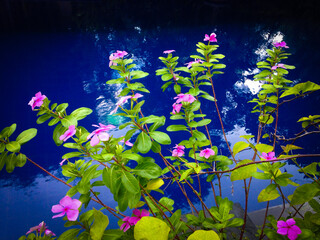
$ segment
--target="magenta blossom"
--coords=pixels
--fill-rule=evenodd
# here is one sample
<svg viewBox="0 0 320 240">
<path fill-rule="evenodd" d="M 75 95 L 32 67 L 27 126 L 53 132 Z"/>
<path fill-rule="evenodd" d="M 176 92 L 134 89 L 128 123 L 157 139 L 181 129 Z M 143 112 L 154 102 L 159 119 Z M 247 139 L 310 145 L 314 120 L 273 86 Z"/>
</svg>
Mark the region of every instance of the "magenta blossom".
<svg viewBox="0 0 320 240">
<path fill-rule="evenodd" d="M 120 58 L 122 58 L 129 53 L 125 52 L 127 51 L 119 51 L 118 49 L 116 53 L 112 53 L 109 57 L 110 62 L 109 63 L 109 67 L 113 65 L 118 65 L 114 62 L 112 61 Z"/>
<path fill-rule="evenodd" d="M 262 152 L 262 155 L 259 157 L 262 158 L 268 161 L 270 160 L 274 160 L 278 158 L 275 157 L 275 152 L 270 152 L 268 153 Z"/>
<path fill-rule="evenodd" d="M 191 68 L 194 63 L 203 63 L 203 61 L 199 59 L 194 60 L 196 61 L 192 61 L 184 64 L 187 65 L 187 68 Z"/>
<path fill-rule="evenodd" d="M 163 52 L 165 54 L 169 54 L 175 52 L 175 50 L 167 50 Z"/>
<path fill-rule="evenodd" d="M 215 42 L 217 42 L 216 35 L 215 33 L 211 33 L 210 36 L 207 34 L 205 34 L 205 36 L 204 41 Z"/>
<path fill-rule="evenodd" d="M 66 196 L 65 197 L 61 199 L 58 205 L 53 205 L 51 211 L 54 213 L 61 213 L 57 215 L 55 215 L 51 218 L 62 217 L 66 214 L 69 221 L 76 221 L 76 218 L 77 220 L 79 214 L 79 210 L 78 210 L 82 203 L 79 200 L 75 199 L 70 198 L 72 197 Z"/>
<path fill-rule="evenodd" d="M 133 213 L 135 216 L 130 217 L 129 222 L 132 225 L 136 225 L 139 220 L 140 222 L 140 220 L 142 217 L 149 216 L 150 213 L 145 209 L 143 209 L 140 211 L 139 209 L 135 209 L 134 208 Z"/>
<path fill-rule="evenodd" d="M 181 146 L 177 144 L 176 145 L 174 148 L 177 148 L 172 151 L 172 156 L 176 157 L 180 157 L 184 155 L 184 151 L 185 147 L 183 146 Z"/>
<path fill-rule="evenodd" d="M 276 47 L 285 48 L 289 48 L 286 44 L 286 42 L 284 41 L 280 42 L 275 42 L 272 44 Z"/>
<path fill-rule="evenodd" d="M 125 145 L 130 146 L 132 147 L 133 145 L 128 139 L 125 143 Z M 119 142 L 123 143 L 124 142 L 124 138 Z"/>
<path fill-rule="evenodd" d="M 107 132 L 108 131 L 111 129 L 112 129 L 116 127 L 112 125 L 105 125 L 101 123 L 100 122 L 98 127 L 98 125 L 91 125 L 99 128 L 95 130 L 90 134 L 88 135 L 87 140 L 91 139 L 90 144 L 91 146 L 95 146 L 96 145 L 101 141 L 108 141 L 110 136 L 109 135 Z"/>
<path fill-rule="evenodd" d="M 43 101 L 46 97 L 46 96 L 41 94 L 41 92 L 37 92 L 39 93 L 36 93 L 35 97 L 31 97 L 33 98 L 29 101 L 28 106 L 29 104 L 32 108 L 33 111 L 35 107 L 41 107 L 43 103 Z"/>
<path fill-rule="evenodd" d="M 143 95 L 138 93 L 137 93 L 133 96 L 125 96 L 120 98 L 116 104 L 116 108 L 112 111 L 111 111 L 109 115 L 111 115 L 117 112 L 117 111 L 119 107 L 120 106 L 127 102 L 128 99 L 137 99 L 143 97 Z"/>
<path fill-rule="evenodd" d="M 175 103 L 172 105 L 173 109 L 172 114 L 175 114 L 180 112 L 182 105 L 183 104 L 179 104 Z"/>
<path fill-rule="evenodd" d="M 30 229 L 26 234 L 26 235 L 30 234 L 30 233 L 35 231 L 40 234 L 44 232 L 46 234 L 44 235 L 51 236 L 57 236 L 50 230 L 49 230 L 43 220 L 38 226 L 35 226 L 31 228 Z"/>
<path fill-rule="evenodd" d="M 277 64 L 270 69 L 275 70 L 280 67 L 281 68 L 285 69 L 287 68 L 283 65 L 285 64 L 278 63 L 280 64 Z"/>
<path fill-rule="evenodd" d="M 177 102 L 175 103 L 185 102 L 192 103 L 196 100 L 192 95 L 188 94 L 185 94 L 181 93 L 177 95 L 178 96 L 173 98 L 178 100 L 175 101 Z"/>
<path fill-rule="evenodd" d="M 130 217 L 128 216 L 124 217 L 122 220 L 124 223 L 120 226 L 120 230 L 123 230 L 125 232 L 129 229 L 131 225 L 129 221 L 130 219 Z"/>
<path fill-rule="evenodd" d="M 75 135 L 76 131 L 75 127 L 76 126 L 72 125 L 68 127 L 70 128 L 67 130 L 66 131 L 64 134 L 59 137 L 60 140 L 65 142 L 67 140 L 74 135 Z"/>
<path fill-rule="evenodd" d="M 214 150 L 211 149 L 211 148 L 207 148 L 201 151 L 200 152 L 199 156 L 201 157 L 205 157 L 207 160 L 210 156 L 214 156 L 215 154 Z"/>
<path fill-rule="evenodd" d="M 283 235 L 287 235 L 287 236 L 290 240 L 294 240 L 298 238 L 298 235 L 302 233 L 300 228 L 296 225 L 295 225 L 296 223 L 294 219 L 292 218 L 285 221 L 280 220 L 280 221 L 277 222 L 277 229 L 278 227 L 277 233 Z"/>
</svg>

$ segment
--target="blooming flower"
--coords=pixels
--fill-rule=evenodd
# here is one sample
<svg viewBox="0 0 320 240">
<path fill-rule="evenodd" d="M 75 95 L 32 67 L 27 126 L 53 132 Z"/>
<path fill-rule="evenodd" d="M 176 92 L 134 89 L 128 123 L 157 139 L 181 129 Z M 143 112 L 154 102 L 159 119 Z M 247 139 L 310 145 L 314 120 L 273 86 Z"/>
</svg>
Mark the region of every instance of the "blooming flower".
<svg viewBox="0 0 320 240">
<path fill-rule="evenodd" d="M 281 68 L 285 69 L 287 68 L 283 65 L 285 64 L 278 63 L 280 64 L 277 64 L 270 69 L 275 70 L 280 67 Z"/>
<path fill-rule="evenodd" d="M 211 33 L 210 36 L 207 34 L 205 34 L 205 36 L 204 41 L 215 42 L 217 42 L 216 35 L 215 33 Z"/>
<path fill-rule="evenodd" d="M 175 103 L 172 105 L 173 109 L 172 114 L 175 114 L 180 112 L 182 105 L 183 104 L 179 104 Z"/>
<path fill-rule="evenodd" d="M 185 94 L 181 93 L 177 95 L 178 96 L 173 98 L 178 100 L 175 101 L 177 102 L 175 103 L 185 102 L 192 103 L 196 100 L 192 95 L 188 94 Z"/>
<path fill-rule="evenodd" d="M 268 153 L 262 152 L 262 155 L 259 157 L 262 158 L 268 161 L 270 160 L 274 160 L 278 158 L 275 157 L 275 152 L 270 152 Z"/>
<path fill-rule="evenodd" d="M 194 63 L 203 63 L 203 61 L 199 59 L 194 60 L 196 61 L 192 61 L 184 64 L 187 65 L 187 68 L 191 68 Z"/>
<path fill-rule="evenodd" d="M 67 140 L 71 137 L 76 133 L 76 130 L 74 125 L 69 126 L 69 129 L 67 130 L 66 131 L 64 134 L 59 137 L 60 140 L 65 142 Z"/>
<path fill-rule="evenodd" d="M 31 97 L 33 98 L 29 101 L 28 106 L 29 104 L 32 108 L 33 111 L 35 107 L 41 107 L 43 103 L 43 101 L 46 97 L 46 96 L 41 94 L 41 92 L 37 92 L 39 93 L 36 93 L 35 97 Z"/>
<path fill-rule="evenodd" d="M 207 148 L 201 151 L 200 152 L 199 156 L 201 157 L 205 157 L 207 160 L 210 156 L 214 156 L 215 154 L 215 153 L 211 148 Z"/>
<path fill-rule="evenodd" d="M 90 134 L 88 135 L 87 140 L 91 139 L 90 144 L 91 146 L 95 146 L 96 145 L 101 141 L 108 141 L 110 136 L 109 135 L 107 132 L 108 131 L 111 129 L 112 129 L 116 127 L 112 125 L 105 125 L 101 123 L 100 122 L 98 127 L 98 125 L 91 125 L 99 128 L 95 130 Z"/>
<path fill-rule="evenodd" d="M 120 230 L 123 230 L 125 232 L 129 229 L 131 225 L 130 224 L 129 219 L 130 221 L 130 217 L 128 215 L 126 218 L 125 216 L 122 220 L 125 222 L 120 226 Z"/>
<path fill-rule="evenodd" d="M 287 236 L 290 240 L 294 240 L 297 239 L 298 235 L 301 234 L 301 230 L 296 224 L 295 220 L 292 218 L 285 221 L 283 221 L 281 220 L 277 222 L 277 229 L 278 227 L 277 233 L 283 235 L 287 235 Z"/>
<path fill-rule="evenodd" d="M 51 210 L 53 213 L 57 213 L 61 212 L 60 214 L 56 215 L 55 215 L 51 218 L 62 217 L 66 214 L 69 221 L 76 221 L 77 218 L 79 214 L 79 210 L 77 209 L 81 206 L 82 202 L 76 199 L 72 199 L 71 197 L 67 196 L 65 196 L 65 197 L 61 199 L 58 205 L 54 205 Z"/>
<path fill-rule="evenodd" d="M 141 218 L 147 216 L 149 216 L 150 213 L 145 209 L 142 209 L 141 211 L 138 209 L 134 209 L 133 212 L 133 214 L 136 216 L 130 217 L 129 222 L 132 225 L 136 225 L 138 221 L 140 221 Z"/>
<path fill-rule="evenodd" d="M 30 229 L 26 234 L 27 235 L 31 233 L 32 232 L 37 231 L 37 233 L 41 233 L 43 232 L 46 234 L 44 235 L 51 236 L 57 236 L 50 230 L 49 230 L 43 220 L 38 226 L 35 226 L 31 228 Z"/>
<path fill-rule="evenodd" d="M 280 47 L 289 48 L 286 44 L 286 42 L 284 41 L 280 42 L 275 42 L 272 44 L 276 47 Z"/>
<path fill-rule="evenodd" d="M 125 145 L 130 146 L 132 147 L 133 145 L 128 139 L 125 143 Z M 124 142 L 124 138 L 119 142 L 123 143 Z"/>
<path fill-rule="evenodd" d="M 180 157 L 183 156 L 185 147 L 184 146 L 180 146 L 176 144 L 177 145 L 173 148 L 177 148 L 172 151 L 172 156 L 176 157 Z"/>
<path fill-rule="evenodd" d="M 119 51 L 118 49 L 116 53 L 112 53 L 109 57 L 110 62 L 109 63 L 109 67 L 113 65 L 118 65 L 114 62 L 112 61 L 120 58 L 122 58 L 129 53 L 125 52 L 127 51 Z"/>
<path fill-rule="evenodd" d="M 167 54 L 169 54 L 173 52 L 175 52 L 175 50 L 167 50 L 162 53 Z"/>
<path fill-rule="evenodd" d="M 117 112 L 118 109 L 120 105 L 121 105 L 127 102 L 127 100 L 131 98 L 132 99 L 137 99 L 143 97 L 143 95 L 138 93 L 137 93 L 133 96 L 125 96 L 120 98 L 116 104 L 116 108 L 112 111 L 111 111 L 109 115 L 111 115 Z"/>
</svg>

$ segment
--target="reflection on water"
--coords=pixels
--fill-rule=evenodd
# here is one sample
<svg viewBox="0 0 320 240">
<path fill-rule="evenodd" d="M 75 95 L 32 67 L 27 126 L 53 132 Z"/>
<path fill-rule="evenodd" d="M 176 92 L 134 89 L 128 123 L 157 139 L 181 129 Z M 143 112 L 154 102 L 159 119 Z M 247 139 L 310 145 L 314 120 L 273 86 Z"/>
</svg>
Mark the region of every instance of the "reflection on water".
<svg viewBox="0 0 320 240">
<path fill-rule="evenodd" d="M 170 119 L 174 94 L 171 89 L 163 93 L 160 88 L 163 83 L 155 73 L 155 69 L 163 67 L 158 58 L 163 50 L 174 49 L 179 56 L 181 66 L 190 60 L 189 55 L 196 53 L 195 44 L 203 39 L 205 33 L 216 32 L 220 46 L 217 52 L 227 56 L 222 61 L 227 67 L 224 74 L 214 78 L 219 107 L 222 113 L 226 134 L 231 146 L 241 139 L 240 135 L 257 134 L 257 115 L 251 114 L 251 105 L 247 104 L 260 89 L 261 83 L 253 81 L 253 75 L 258 72 L 255 63 L 263 59 L 266 50 L 276 38 L 279 42 L 284 35 L 290 47 L 289 51 L 297 52 L 289 61 L 299 66 L 305 64 L 299 57 L 302 53 L 301 49 L 306 42 L 295 43 L 295 36 L 276 31 L 275 33 L 268 31 L 265 26 L 242 26 L 238 28 L 227 26 L 213 26 L 194 29 L 163 29 L 159 27 L 147 31 L 136 24 L 131 31 L 122 32 L 111 29 L 106 33 L 29 36 L 21 35 L 22 42 L 8 38 L 1 46 L 2 57 L 1 62 L 7 63 L 1 65 L 0 77 L 7 80 L 4 87 L 6 90 L 0 100 L 6 104 L 2 109 L 11 113 L 1 119 L 2 126 L 14 121 L 23 129 L 36 127 L 40 130 L 35 141 L 22 148 L 32 159 L 55 173 L 60 172 L 59 162 L 66 149 L 58 148 L 50 141 L 53 128 L 48 128 L 45 124 L 36 126 L 34 115 L 26 105 L 28 98 L 40 90 L 55 102 L 69 102 L 69 112 L 78 107 L 90 107 L 95 112 L 79 123 L 91 131 L 95 128 L 90 125 L 99 123 L 120 125 L 128 120 L 122 117 L 109 115 L 118 100 L 117 96 L 125 86 L 119 85 L 107 85 L 105 81 L 119 77 L 108 68 L 109 55 L 117 50 L 125 50 L 133 57 L 136 68 L 151 73 L 148 77 L 142 79 L 143 84 L 150 90 L 150 94 L 144 93 L 145 104 L 142 109 L 144 114 L 166 115 L 166 125 L 179 123 Z M 66 187 L 39 174 L 39 171 L 28 163 L 23 169 L 17 169 L 12 176 L 1 171 L 0 180 L 1 207 L 0 215 L 6 217 L 0 219 L 0 231 L 11 235 L 15 239 L 43 220 L 47 221 L 51 229 L 58 234 L 63 230 L 63 221 L 59 219 L 51 220 L 50 206 L 56 204 L 66 192 Z M 220 125 L 214 109 L 209 101 L 203 102 L 204 111 L 212 121 L 209 127 L 212 140 L 222 154 L 229 154 L 223 139 Z M 243 183 L 239 181 L 233 183 L 225 176 L 222 187 L 223 196 L 243 204 L 243 191 L 233 195 L 233 190 L 242 189 Z M 184 199 L 177 185 L 166 182 L 165 193 L 175 200 L 176 208 L 182 207 L 189 212 L 188 204 Z M 265 204 L 257 204 L 256 196 L 266 183 L 253 181 L 249 202 L 256 203 L 249 206 L 250 211 L 263 207 Z M 289 74 L 289 78 L 317 81 L 310 71 L 301 68 Z M 297 125 L 280 122 L 279 130 L 281 134 L 296 133 L 301 127 Z M 204 179 L 202 187 L 202 196 L 209 205 L 214 205 L 210 187 Z M 172 133 L 172 146 L 163 147 L 164 155 L 170 155 L 169 149 L 189 135 Z M 279 114 L 294 122 L 297 116 L 291 116 L 293 108 L 289 106 Z M 112 207 L 116 206 L 107 190 L 101 192 L 102 198 Z M 311 103 L 307 107 L 299 108 L 299 114 L 309 115 L 315 110 Z M 116 137 L 124 136 L 129 127 L 121 130 L 117 129 L 110 131 Z M 243 151 L 236 156 L 241 159 L 252 158 L 252 151 Z M 314 65 L 317 61 L 312 60 L 312 51 L 303 49 L 310 57 L 308 65 Z M 15 89 L 16 100 L 11 102 L 6 101 L 11 93 Z M 50 72 L 55 72 L 50 81 L 44 82 Z M 290 172 L 296 169 L 293 165 L 289 165 L 285 168 Z M 39 44 L 45 51 L 34 52 L 30 50 L 39 48 Z M 198 203 L 191 190 L 186 189 L 189 195 Z M 42 65 L 40 59 L 46 59 L 50 63 Z M 302 176 L 298 174 L 293 177 L 302 182 Z M 283 191 L 292 192 L 293 188 L 288 187 Z M 110 227 L 117 227 L 114 219 Z M 17 226 L 16 225 L 17 218 L 22 223 Z M 22 186 L 17 191 L 13 186 Z M 14 227 L 16 232 L 7 232 Z M 14 71 L 18 64 L 20 71 Z M 45 155 L 38 153 L 41 148 Z M 59 81 L 56 85 L 49 83 Z M 19 72 L 25 73 L 22 78 Z M 159 130 L 165 131 L 165 126 Z M 309 151 L 308 145 L 304 151 Z M 308 75 L 308 79 L 301 77 Z M 23 120 L 20 116 L 27 116 Z M 271 203 L 278 204 L 278 200 Z M 315 98 L 320 98 L 315 94 Z"/>
</svg>

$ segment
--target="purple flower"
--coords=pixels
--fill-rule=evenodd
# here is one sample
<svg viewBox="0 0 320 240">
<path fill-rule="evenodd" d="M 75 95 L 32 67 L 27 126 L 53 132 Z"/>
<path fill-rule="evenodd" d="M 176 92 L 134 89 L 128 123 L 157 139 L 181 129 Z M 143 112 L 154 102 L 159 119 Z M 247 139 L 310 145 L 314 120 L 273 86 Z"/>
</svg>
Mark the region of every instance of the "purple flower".
<svg viewBox="0 0 320 240">
<path fill-rule="evenodd" d="M 80 207 L 82 203 L 79 200 L 75 199 L 70 198 L 72 197 L 66 196 L 65 197 L 61 199 L 58 205 L 54 205 L 51 210 L 53 213 L 57 213 L 61 212 L 60 214 L 56 215 L 55 215 L 51 218 L 62 217 L 66 214 L 69 221 L 76 221 L 77 217 L 78 219 L 79 212 L 78 208 Z"/>
<path fill-rule="evenodd" d="M 172 105 L 173 109 L 172 114 L 175 114 L 180 112 L 182 105 L 183 104 L 179 104 L 175 103 Z"/>
<path fill-rule="evenodd" d="M 162 53 L 167 54 L 169 54 L 173 52 L 175 52 L 175 50 L 167 50 Z"/>
<path fill-rule="evenodd" d="M 203 63 L 203 61 L 199 59 L 194 60 L 196 61 L 192 61 L 184 64 L 187 65 L 187 68 L 191 68 L 194 63 Z"/>
<path fill-rule="evenodd" d="M 100 122 L 98 127 L 98 125 L 91 125 L 99 128 L 95 130 L 90 134 L 88 135 L 87 140 L 91 139 L 90 144 L 92 146 L 98 145 L 97 144 L 101 141 L 108 141 L 110 136 L 109 135 L 107 132 L 108 131 L 111 129 L 115 128 L 115 126 L 111 125 L 105 125 L 101 123 Z"/>
<path fill-rule="evenodd" d="M 301 234 L 301 230 L 296 224 L 295 220 L 292 218 L 285 221 L 283 221 L 281 220 L 277 222 L 277 229 L 278 227 L 277 233 L 283 235 L 287 235 L 287 236 L 290 240 L 294 240 L 297 239 L 298 235 Z"/>
<path fill-rule="evenodd" d="M 200 152 L 199 156 L 201 157 L 205 157 L 207 160 L 210 156 L 214 156 L 215 154 L 215 153 L 211 148 L 207 148 L 201 151 Z"/>
<path fill-rule="evenodd" d="M 285 69 L 287 68 L 283 65 L 285 64 L 278 63 L 280 64 L 277 64 L 270 69 L 275 70 L 280 67 L 281 68 Z"/>
<path fill-rule="evenodd" d="M 177 95 L 178 96 L 173 98 L 178 100 L 175 101 L 177 102 L 175 103 L 185 102 L 192 103 L 196 100 L 192 95 L 188 94 L 185 94 L 181 93 Z"/>
<path fill-rule="evenodd" d="M 130 219 L 130 218 L 128 215 L 126 218 L 125 216 L 122 220 L 124 223 L 120 226 L 120 230 L 123 230 L 125 232 L 129 229 L 131 225 L 129 221 Z"/>
<path fill-rule="evenodd" d="M 176 157 L 180 157 L 184 155 L 184 151 L 185 147 L 184 146 L 180 146 L 176 144 L 177 145 L 173 148 L 177 148 L 172 151 L 172 156 Z"/>
<path fill-rule="evenodd" d="M 272 44 L 276 47 L 284 48 L 282 47 L 286 48 L 290 48 L 286 45 L 286 42 L 284 41 L 280 42 L 275 42 Z"/>
<path fill-rule="evenodd" d="M 76 131 L 75 127 L 76 126 L 72 125 L 68 127 L 70 128 L 67 130 L 66 131 L 64 134 L 59 137 L 60 140 L 65 142 L 67 140 L 74 135 L 75 135 Z"/>
<path fill-rule="evenodd" d="M 215 33 L 211 33 L 210 36 L 207 34 L 205 34 L 205 36 L 204 41 L 215 42 L 217 42 L 216 35 Z"/>
<path fill-rule="evenodd" d="M 137 99 L 143 97 L 143 95 L 138 93 L 137 93 L 133 96 L 125 96 L 120 98 L 116 104 L 116 108 L 112 111 L 111 111 L 109 115 L 111 115 L 117 112 L 118 109 L 120 105 L 121 105 L 127 102 L 127 100 L 131 98 L 132 99 Z"/>
<path fill-rule="evenodd" d="M 43 101 L 46 97 L 46 96 L 41 94 L 41 92 L 37 92 L 39 93 L 36 93 L 35 97 L 31 97 L 33 98 L 29 101 L 28 106 L 29 104 L 32 108 L 33 111 L 35 107 L 41 107 L 43 103 Z"/>
<path fill-rule="evenodd" d="M 31 228 L 30 229 L 26 234 L 27 235 L 31 233 L 32 232 L 37 231 L 38 234 L 39 232 L 39 234 L 44 232 L 46 234 L 44 235 L 51 236 L 57 236 L 50 230 L 49 230 L 43 220 L 38 226 L 35 226 Z"/>
<path fill-rule="evenodd" d="M 138 221 L 140 221 L 141 218 L 147 216 L 149 216 L 150 213 L 145 209 L 143 209 L 140 211 L 139 209 L 135 209 L 134 208 L 133 213 L 135 216 L 130 217 L 129 221 L 130 225 L 136 225 Z"/>
<path fill-rule="evenodd" d="M 262 155 L 259 157 L 262 158 L 268 161 L 270 160 L 274 160 L 278 158 L 275 157 L 275 152 L 270 152 L 268 153 L 262 152 Z"/>
</svg>

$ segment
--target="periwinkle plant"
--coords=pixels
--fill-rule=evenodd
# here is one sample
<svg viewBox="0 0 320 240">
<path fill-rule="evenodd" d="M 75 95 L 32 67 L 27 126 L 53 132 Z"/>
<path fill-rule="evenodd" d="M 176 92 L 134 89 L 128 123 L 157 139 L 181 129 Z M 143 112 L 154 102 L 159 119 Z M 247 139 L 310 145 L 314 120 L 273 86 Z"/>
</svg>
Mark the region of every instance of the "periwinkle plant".
<svg viewBox="0 0 320 240">
<path fill-rule="evenodd" d="M 267 203 L 265 220 L 257 235 L 261 239 L 320 239 L 319 203 L 313 199 L 320 195 L 319 173 L 317 169 L 319 163 L 313 163 L 303 168 L 295 161 L 298 157 L 319 157 L 320 154 L 298 154 L 292 152 L 301 149 L 293 144 L 295 140 L 311 133 L 320 133 L 320 115 L 311 115 L 298 120 L 302 125 L 303 130 L 292 138 L 279 138 L 277 134 L 279 114 L 279 108 L 286 103 L 310 94 L 320 88 L 317 84 L 310 82 L 295 84 L 285 77 L 294 66 L 282 63 L 291 54 L 284 52 L 288 47 L 284 41 L 274 43 L 273 47 L 267 50 L 268 56 L 266 60 L 257 63 L 258 68 L 264 69 L 254 77 L 263 83 L 262 88 L 257 97 L 250 101 L 255 104 L 252 113 L 258 113 L 258 135 L 245 135 L 231 149 L 226 136 L 215 93 L 214 81 L 226 66 L 219 62 L 225 55 L 214 53 L 218 48 L 216 34 L 205 35 L 204 41 L 197 44 L 198 55 L 190 55 L 193 60 L 178 68 L 178 57 L 174 56 L 175 50 L 164 50 L 165 57 L 159 57 L 165 67 L 157 70 L 156 74 L 166 83 L 161 87 L 163 91 L 172 86 L 175 93 L 170 119 L 178 123 L 167 126 L 166 131 L 159 129 L 166 124 L 166 117 L 153 115 L 145 116 L 142 111 L 144 103 L 143 94 L 150 93 L 139 80 L 148 77 L 148 73 L 135 69 L 135 65 L 127 52 L 118 50 L 110 56 L 109 67 L 117 72 L 119 77 L 108 81 L 107 84 L 122 84 L 126 87 L 120 92 L 116 108 L 110 113 L 128 119 L 119 129 L 129 129 L 124 136 L 117 138 L 111 135 L 109 131 L 116 126 L 99 123 L 91 133 L 83 127 L 78 125 L 79 121 L 92 113 L 91 109 L 83 107 L 67 113 L 68 104 L 51 104 L 50 100 L 39 91 L 28 104 L 38 113 L 37 123 L 41 124 L 49 120 L 48 126 L 55 126 L 53 138 L 57 146 L 61 145 L 72 150 L 62 156 L 62 174 L 69 179 L 65 182 L 43 169 L 51 176 L 70 187 L 70 189 L 57 205 L 52 207 L 52 213 L 61 213 L 52 217 L 67 215 L 65 227 L 74 226 L 62 234 L 58 239 L 164 239 L 226 239 L 228 229 L 236 227 L 241 229 L 239 239 L 243 239 L 247 219 L 248 199 L 252 178 L 267 180 L 270 184 L 258 194 L 258 201 Z M 41 167 L 20 152 L 21 145 L 32 139 L 36 134 L 36 129 L 30 129 L 23 132 L 13 141 L 9 139 L 17 126 L 14 124 L 0 132 L 0 171 L 6 164 L 6 170 L 11 173 L 15 167 L 22 167 L 27 160 L 39 167 Z M 227 198 L 222 198 L 221 180 L 228 175 L 234 181 L 243 181 L 245 194 L 245 212 L 243 220 L 230 213 L 234 203 Z M 211 140 L 208 128 L 211 120 L 207 118 L 200 100 L 209 101 L 214 105 L 229 152 L 229 156 L 221 154 Z M 166 196 L 166 192 L 161 188 L 167 181 L 176 184 L 189 204 L 191 214 L 186 214 L 186 220 L 182 220 L 181 209 L 174 209 L 174 201 Z M 286 222 L 282 216 L 284 208 L 278 219 L 268 213 L 269 202 L 280 197 L 296 211 Z M 300 185 L 291 180 L 292 175 L 282 170 L 286 164 L 285 160 L 292 160 L 312 182 Z M 209 208 L 202 199 L 200 182 L 204 179 L 211 184 L 215 206 Z M 117 210 L 107 206 L 99 197 L 99 191 L 104 187 L 108 187 L 118 205 Z M 106 229 L 109 221 L 105 213 L 106 210 L 119 219 L 119 229 Z M 316 213 L 307 212 L 303 218 L 293 218 L 299 211 L 299 206 L 308 202 Z M 180 142 L 172 141 L 167 132 L 187 132 L 190 137 Z M 237 153 L 252 148 L 252 159 L 236 159 Z M 284 196 L 282 188 L 290 184 L 297 187 L 292 196 Z M 202 209 L 197 209 L 185 188 L 190 189 L 200 202 Z M 93 208 L 80 214 L 81 207 L 88 208 L 91 201 L 95 201 L 103 207 L 98 210 Z M 161 145 L 170 145 L 175 144 L 171 152 L 164 150 Z M 128 208 L 133 209 L 133 216 L 127 216 L 122 213 Z M 31 229 L 42 232 L 48 230 L 39 225 Z M 155 198 L 153 192 L 160 192 L 165 196 L 159 199 Z M 39 236 L 29 234 L 28 239 L 44 239 Z M 275 154 L 277 145 L 281 145 L 283 152 Z M 156 162 L 163 161 L 166 166 L 163 170 Z M 76 193 L 80 193 L 79 199 L 71 199 Z M 44 236 L 51 239 L 55 234 L 48 234 Z M 217 178 L 218 187 L 212 183 Z M 102 182 L 96 179 L 102 175 Z M 129 164 L 132 160 L 137 164 Z M 249 140 L 255 138 L 255 143 Z"/>
</svg>

